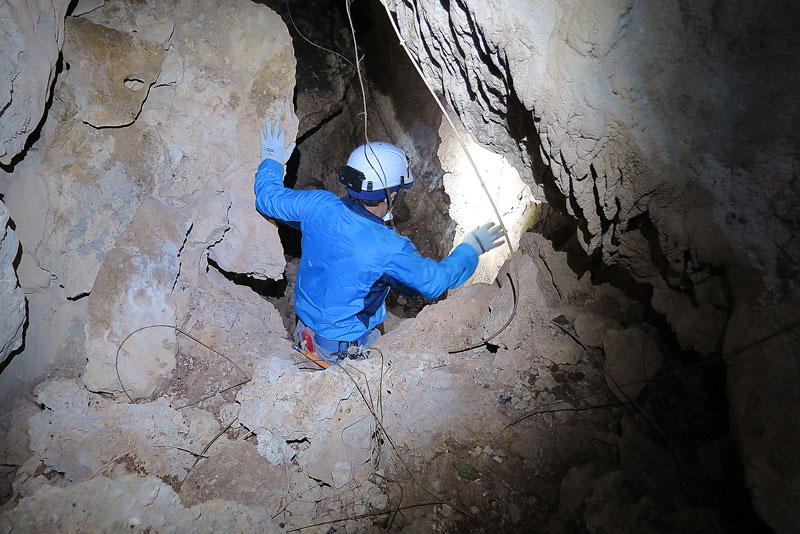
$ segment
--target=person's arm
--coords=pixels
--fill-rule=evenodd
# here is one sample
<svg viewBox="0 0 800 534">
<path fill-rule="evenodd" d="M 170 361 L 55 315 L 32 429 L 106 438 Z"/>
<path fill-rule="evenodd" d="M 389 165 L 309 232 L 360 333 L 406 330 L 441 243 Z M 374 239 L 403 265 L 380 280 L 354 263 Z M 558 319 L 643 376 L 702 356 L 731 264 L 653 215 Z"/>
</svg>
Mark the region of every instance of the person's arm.
<svg viewBox="0 0 800 534">
<path fill-rule="evenodd" d="M 265 159 L 260 165 L 256 174 L 254 189 L 256 200 L 255 204 L 258 211 L 265 215 L 279 220 L 288 224 L 301 221 L 304 215 L 318 209 L 322 200 L 332 194 L 324 190 L 301 191 L 294 190 L 284 187 L 283 182 L 284 166 L 279 162 L 272 159 Z"/>
<path fill-rule="evenodd" d="M 317 209 L 324 198 L 331 194 L 321 190 L 309 191 L 297 191 L 284 187 L 283 183 L 284 167 L 296 145 L 292 143 L 289 147 L 285 146 L 286 130 L 280 129 L 277 121 L 273 124 L 267 123 L 265 128 L 260 130 L 261 151 L 262 161 L 256 174 L 254 188 L 257 210 L 263 214 L 294 226 L 293 222 L 298 222 L 302 220 L 304 215 Z"/>
<path fill-rule="evenodd" d="M 419 292 L 423 297 L 431 299 L 438 297 L 447 290 L 461 286 L 474 272 L 478 263 L 478 256 L 502 244 L 503 230 L 492 223 L 488 223 L 466 234 L 464 241 L 440 262 L 421 256 L 409 239 L 405 239 L 402 249 L 392 256 L 387 274 L 402 284 Z"/>
<path fill-rule="evenodd" d="M 438 297 L 447 290 L 460 286 L 474 273 L 478 263 L 478 255 L 470 246 L 463 244 L 459 245 L 450 255 L 438 262 L 432 259 L 421 256 L 410 241 L 408 239 L 400 251 L 392 254 L 387 270 L 387 274 L 405 286 L 412 288 L 425 298 L 433 299 Z"/>
</svg>

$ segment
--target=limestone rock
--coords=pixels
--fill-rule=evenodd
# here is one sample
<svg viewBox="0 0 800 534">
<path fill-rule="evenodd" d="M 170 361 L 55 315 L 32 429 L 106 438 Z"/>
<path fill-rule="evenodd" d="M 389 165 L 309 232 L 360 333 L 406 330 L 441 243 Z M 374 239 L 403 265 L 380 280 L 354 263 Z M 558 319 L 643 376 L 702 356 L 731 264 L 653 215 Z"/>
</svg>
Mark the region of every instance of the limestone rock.
<svg viewBox="0 0 800 534">
<path fill-rule="evenodd" d="M 630 399 L 634 399 L 645 386 L 647 382 L 657 371 L 663 360 L 663 355 L 654 339 L 644 331 L 638 328 L 628 328 L 624 330 L 607 330 L 603 342 L 603 348 L 605 355 L 605 368 L 611 378 L 607 377 L 607 382 L 610 389 L 621 401 L 626 402 Z"/>
<path fill-rule="evenodd" d="M 70 85 L 74 92 L 72 98 L 78 111 L 78 117 L 95 128 L 124 126 L 132 123 L 138 116 L 152 85 L 158 77 L 165 54 L 165 43 L 152 43 L 82 18 L 68 16 L 66 24 L 66 47 L 69 51 L 68 60 L 71 68 L 64 73 L 64 83 Z"/>
<path fill-rule="evenodd" d="M 614 321 L 602 316 L 590 313 L 582 313 L 575 318 L 573 325 L 576 335 L 585 346 L 598 348 L 603 346 L 603 341 L 606 334 L 609 330 L 620 330 L 620 325 Z"/>
<path fill-rule="evenodd" d="M 237 358 L 257 360 L 271 353 L 280 340 L 286 340 L 287 334 L 280 315 L 271 304 L 249 288 L 231 283 L 220 274 L 211 270 L 208 274 L 199 280 L 197 287 L 185 289 L 189 297 L 189 301 L 181 305 L 181 315 L 186 317 L 180 328 L 225 354 L 236 355 Z M 191 344 L 183 338 L 179 341 L 182 346 Z"/>
<path fill-rule="evenodd" d="M 730 392 L 731 419 L 742 461 L 749 471 L 748 485 L 752 495 L 754 507 L 778 533 L 791 533 L 800 522 L 800 509 L 796 505 L 800 500 L 800 457 L 790 452 L 790 444 L 800 443 L 800 429 L 791 415 L 800 403 L 800 391 L 796 386 L 800 377 L 800 366 L 797 359 L 797 347 L 800 340 L 800 300 L 795 296 L 780 306 L 743 308 L 732 316 L 725 342 L 724 352 L 728 366 L 728 388 Z"/>
<path fill-rule="evenodd" d="M 285 487 L 274 482 L 286 478 L 284 466 L 274 466 L 265 461 L 251 444 L 243 441 L 227 441 L 219 445 L 215 444 L 209 451 L 209 458 L 198 464 L 187 477 L 181 488 L 181 501 L 185 506 L 193 505 L 215 499 L 234 501 L 247 506 L 265 506 L 274 510 L 281 506 L 281 497 L 285 496 Z"/>
<path fill-rule="evenodd" d="M 171 295 L 180 267 L 179 254 L 191 223 L 185 215 L 155 199 L 147 199 L 140 206 L 131 223 L 117 240 L 116 247 L 109 252 L 99 272 L 89 299 L 89 324 L 87 328 L 87 366 L 82 380 L 93 391 L 120 391 L 118 372 L 130 396 L 149 396 L 156 387 L 159 378 L 174 368 L 176 348 L 175 332 L 169 328 L 150 329 L 133 336 L 116 355 L 120 343 L 136 329 L 151 325 L 174 325 L 176 320 L 174 304 Z"/>
<path fill-rule="evenodd" d="M 268 222 L 253 214 L 253 205 L 242 202 L 232 204 L 228 214 L 229 227 L 221 242 L 209 249 L 209 255 L 224 271 L 245 274 L 257 279 L 280 279 L 287 263 L 282 254 L 276 254 L 275 251 L 282 251 L 282 245 L 274 223 Z M 260 261 L 252 261 L 260 257 Z"/>
<path fill-rule="evenodd" d="M 70 4 L 69 0 L 13 0 L 0 4 L 0 18 L 3 22 L 0 32 L 0 128 L 0 164 L 9 165 L 13 158 L 23 150 L 29 135 L 37 128 L 49 97 L 64 36 L 64 16 Z"/>
<path fill-rule="evenodd" d="M 18 282 L 14 266 L 19 250 L 19 243 L 14 232 L 9 225 L 9 215 L 6 207 L 0 200 L 0 364 L 23 343 L 23 330 L 26 314 L 25 298 Z"/>
<path fill-rule="evenodd" d="M 402 322 L 392 331 L 379 339 L 374 346 L 380 349 L 391 346 L 410 354 L 419 353 L 436 353 L 478 342 L 498 328 L 509 313 L 491 313 L 490 304 L 498 294 L 497 287 L 487 284 L 473 284 L 457 291 L 446 299 L 425 308 L 412 320 Z"/>
<path fill-rule="evenodd" d="M 71 13 L 72 16 L 77 17 L 85 14 L 98 8 L 103 6 L 106 0 L 77 0 L 73 9 Z"/>
<path fill-rule="evenodd" d="M 123 531 L 176 533 L 187 532 L 230 532 L 240 534 L 256 531 L 270 533 L 283 532 L 272 521 L 267 510 L 260 507 L 249 507 L 226 501 L 215 500 L 192 507 L 184 507 L 175 491 L 166 484 L 154 478 L 144 478 L 130 475 L 117 480 L 100 477 L 66 488 L 44 488 L 33 496 L 22 500 L 15 508 L 0 515 L 0 529 L 10 532 L 95 532 L 110 533 Z"/>
<path fill-rule="evenodd" d="M 74 119 L 54 124 L 53 134 L 46 140 L 41 165 L 31 172 L 43 175 L 46 203 L 44 209 L 44 233 L 34 253 L 37 264 L 54 275 L 65 288 L 69 297 L 81 296 L 90 292 L 101 264 L 117 238 L 131 220 L 141 201 L 154 191 L 156 178 L 152 169 L 158 158 L 158 142 L 137 124 L 127 128 L 99 130 Z"/>
<path fill-rule="evenodd" d="M 266 118 L 281 119 L 293 136 L 298 123 L 291 110 L 294 64 L 288 32 L 279 17 L 266 7 L 248 2 L 222 4 L 205 0 L 188 8 L 178 0 L 154 3 L 109 2 L 70 20 L 70 38 L 64 48 L 64 63 L 71 66 L 57 80 L 53 104 L 36 149 L 13 169 L 23 178 L 42 182 L 37 196 L 44 212 L 42 233 L 28 246 L 38 265 L 55 276 L 71 298 L 89 293 L 102 261 L 145 197 L 152 196 L 184 208 L 201 228 L 230 230 L 233 247 L 219 244 L 215 257 L 222 265 L 264 278 L 278 276 L 284 262 L 275 227 L 258 214 L 253 206 L 252 182 L 259 156 L 258 129 Z M 205 204 L 201 200 L 212 193 L 228 198 L 228 203 Z M 87 124 L 127 124 L 136 118 L 129 126 L 97 129 Z M 221 239 L 216 234 L 213 241 L 202 243 L 206 249 Z M 84 46 L 112 41 L 118 46 Z M 236 28 L 235 39 L 226 34 L 229 28 Z M 133 79 L 140 79 L 144 85 L 139 89 Z M 124 86 L 126 76 L 132 88 Z"/>
<path fill-rule="evenodd" d="M 29 419 L 30 449 L 36 457 L 43 460 L 47 466 L 61 473 L 69 483 L 82 482 L 99 470 L 108 462 L 129 451 L 135 450 L 103 471 L 104 476 L 124 475 L 128 471 L 157 476 L 169 482 L 181 481 L 196 460 L 192 454 L 171 447 L 175 445 L 198 453 L 216 434 L 220 426 L 210 413 L 197 409 L 176 410 L 163 401 L 140 404 L 119 403 L 89 392 L 74 380 L 55 379 L 39 385 L 35 391 L 37 402 L 47 407 Z"/>
<path fill-rule="evenodd" d="M 258 452 L 274 466 L 293 457 L 310 476 L 337 487 L 343 486 L 370 458 L 370 423 L 367 410 L 353 383 L 346 373 L 334 368 L 318 373 L 299 370 L 295 362 L 275 355 L 261 362 L 255 371 L 252 381 L 239 392 L 236 400 L 241 404 L 240 419 L 243 425 L 256 433 L 258 440 Z M 374 379 L 380 374 L 380 360 L 359 361 L 359 370 L 369 379 Z M 290 448 L 289 442 L 308 442 L 308 447 L 298 452 Z M 304 358 L 296 353 L 296 358 Z"/>
<path fill-rule="evenodd" d="M 497 216 L 468 158 L 449 125 L 443 121 L 439 133 L 442 140 L 437 152 L 444 172 L 444 188 L 450 198 L 449 214 L 457 224 L 454 245 L 460 244 L 465 234 L 487 222 L 498 224 Z M 525 227 L 534 199 L 529 187 L 520 178 L 519 172 L 500 154 L 496 154 L 471 140 L 467 135 L 460 133 L 467 141 L 467 149 L 479 170 L 493 202 L 503 220 L 512 243 L 518 243 Z M 500 246 L 480 256 L 477 270 L 470 280 L 474 282 L 491 283 L 511 253 L 504 239 Z"/>
</svg>

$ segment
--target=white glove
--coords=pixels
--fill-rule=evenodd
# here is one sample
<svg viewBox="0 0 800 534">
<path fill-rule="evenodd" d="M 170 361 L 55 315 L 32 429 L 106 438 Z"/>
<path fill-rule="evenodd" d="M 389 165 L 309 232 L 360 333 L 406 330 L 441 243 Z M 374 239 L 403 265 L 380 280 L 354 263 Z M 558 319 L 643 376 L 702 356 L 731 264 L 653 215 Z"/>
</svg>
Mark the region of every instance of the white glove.
<svg viewBox="0 0 800 534">
<path fill-rule="evenodd" d="M 295 147 L 295 143 L 291 143 L 289 147 L 285 147 L 285 143 L 286 131 L 280 127 L 279 121 L 275 121 L 274 124 L 267 122 L 265 128 L 260 128 L 260 134 L 261 156 L 262 161 L 266 159 L 271 159 L 277 161 L 285 166 L 291 155 Z"/>
<path fill-rule="evenodd" d="M 491 249 L 501 245 L 503 240 L 503 233 L 502 228 L 491 222 L 488 222 L 465 235 L 463 243 L 472 247 L 479 256 Z"/>
</svg>

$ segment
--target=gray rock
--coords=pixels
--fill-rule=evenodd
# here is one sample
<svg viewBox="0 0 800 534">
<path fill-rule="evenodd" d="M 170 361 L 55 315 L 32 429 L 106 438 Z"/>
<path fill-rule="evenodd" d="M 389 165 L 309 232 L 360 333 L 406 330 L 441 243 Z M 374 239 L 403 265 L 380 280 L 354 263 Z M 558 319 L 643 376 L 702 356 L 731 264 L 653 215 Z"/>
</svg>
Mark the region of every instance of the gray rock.
<svg viewBox="0 0 800 534">
<path fill-rule="evenodd" d="M 175 368 L 176 334 L 172 328 L 158 328 L 144 331 L 130 338 L 117 355 L 117 351 L 127 336 L 140 328 L 152 325 L 176 325 L 175 307 L 171 294 L 181 266 L 179 255 L 191 222 L 185 215 L 155 199 L 147 199 L 142 203 L 132 221 L 117 240 L 116 247 L 109 252 L 99 272 L 89 299 L 89 323 L 87 329 L 87 365 L 82 379 L 91 391 L 121 391 L 120 378 L 131 397 L 149 396 L 158 384 L 158 379 Z"/>
<path fill-rule="evenodd" d="M 619 330 L 620 325 L 614 321 L 602 316 L 590 313 L 580 313 L 574 320 L 572 324 L 576 335 L 585 346 L 590 347 L 602 347 L 604 338 L 608 330 Z"/>
<path fill-rule="evenodd" d="M 18 282 L 14 266 L 19 250 L 19 243 L 14 232 L 9 225 L 9 214 L 4 204 L 0 200 L 0 363 L 6 360 L 9 354 L 21 346 L 23 338 L 23 330 L 26 314 L 25 298 Z"/>
<path fill-rule="evenodd" d="M 4 1 L 0 7 L 0 18 L 3 22 L 0 32 L 0 133 L 0 163 L 8 166 L 16 155 L 23 151 L 28 137 L 37 127 L 43 115 L 51 90 L 56 68 L 64 37 L 64 16 L 70 4 L 69 0 Z"/>
<path fill-rule="evenodd" d="M 711 355 L 719 350 L 725 337 L 740 338 L 725 321 L 735 303 L 734 315 L 749 316 L 754 308 L 782 307 L 798 293 L 799 221 L 797 213 L 800 131 L 784 103 L 792 101 L 798 64 L 796 21 L 800 15 L 798 4 L 759 5 L 739 0 L 711 10 L 703 1 L 665 7 L 657 3 L 536 0 L 526 1 L 384 2 L 398 19 L 402 38 L 420 61 L 424 74 L 477 141 L 512 157 L 535 193 L 549 185 L 578 223 L 577 239 L 585 251 L 628 270 L 637 282 L 653 286 L 653 306 L 666 317 L 683 347 Z M 752 488 L 794 487 L 769 498 L 760 490 L 766 522 L 788 532 L 798 519 L 785 511 L 796 508 L 799 469 L 782 469 L 760 436 L 773 435 L 783 450 L 797 450 L 800 440 L 781 421 L 748 417 L 734 426 L 753 455 L 744 463 Z M 791 367 L 782 373 L 767 363 L 749 373 L 736 373 L 737 387 L 749 394 L 730 399 L 741 416 L 753 405 L 771 406 L 775 413 L 790 413 L 797 397 L 785 394 L 785 372 L 796 375 L 790 345 L 779 345 L 786 355 L 765 354 L 766 361 Z M 754 317 L 777 328 L 788 323 L 766 311 Z M 542 160 L 534 181 L 532 153 Z M 744 35 L 760 35 L 757 45 Z"/>
<path fill-rule="evenodd" d="M 140 474 L 151 474 L 172 482 L 181 481 L 197 459 L 191 454 L 171 447 L 178 446 L 199 453 L 217 433 L 220 425 L 210 413 L 197 409 L 176 410 L 164 401 L 141 404 L 119 403 L 89 392 L 78 381 L 55 379 L 36 386 L 36 401 L 47 408 L 29 418 L 30 451 L 50 468 L 63 474 L 66 481 L 71 484 L 82 482 L 103 468 L 102 474 L 111 477 L 134 471 Z M 103 467 L 109 462 L 133 450 L 116 463 Z"/>
<path fill-rule="evenodd" d="M 71 298 L 88 294 L 105 256 L 144 198 L 152 196 L 185 208 L 200 229 L 219 229 L 203 247 L 215 246 L 214 259 L 227 271 L 246 273 L 258 278 L 279 278 L 285 262 L 275 226 L 259 215 L 253 207 L 252 179 L 259 158 L 258 129 L 266 118 L 281 119 L 293 136 L 297 122 L 291 109 L 294 65 L 288 32 L 278 16 L 264 6 L 243 2 L 234 6 L 207 1 L 192 8 L 204 17 L 194 17 L 176 1 L 153 3 L 110 2 L 70 21 L 70 38 L 64 48 L 64 62 L 71 65 L 56 82 L 55 98 L 35 151 L 15 166 L 14 177 L 41 184 L 35 194 L 17 195 L 19 201 L 36 197 L 44 214 L 41 235 L 33 231 L 28 249 L 40 267 L 53 274 Z M 228 202 L 207 203 L 202 200 L 209 195 L 218 195 Z M 84 121 L 100 126 L 126 124 L 135 121 L 126 127 L 94 128 Z M 235 27 L 240 37 L 232 40 L 225 33 Z M 24 211 L 27 206 L 14 206 L 13 211 Z M 142 80 L 140 89 L 131 80 Z"/>
<path fill-rule="evenodd" d="M 116 480 L 101 477 L 66 488 L 44 487 L 33 496 L 22 500 L 14 509 L 0 514 L 0 529 L 7 532 L 88 532 L 113 533 L 123 531 L 145 532 L 150 531 L 175 534 L 185 532 L 228 532 L 242 534 L 255 531 L 270 533 L 283 532 L 272 521 L 267 510 L 260 507 L 250 507 L 226 501 L 215 500 L 192 507 L 184 507 L 175 491 L 164 483 L 154 478 L 144 478 L 131 475 Z"/>
</svg>

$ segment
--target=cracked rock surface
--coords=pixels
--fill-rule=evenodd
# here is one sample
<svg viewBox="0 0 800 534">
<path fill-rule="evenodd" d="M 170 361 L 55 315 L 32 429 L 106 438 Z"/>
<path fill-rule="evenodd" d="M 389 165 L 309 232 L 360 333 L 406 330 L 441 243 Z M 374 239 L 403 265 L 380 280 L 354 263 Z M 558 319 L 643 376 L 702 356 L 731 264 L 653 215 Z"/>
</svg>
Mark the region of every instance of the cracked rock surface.
<svg viewBox="0 0 800 534">
<path fill-rule="evenodd" d="M 25 227 L 20 239 L 25 252 L 21 276 L 36 298 L 35 316 L 51 313 L 87 320 L 85 298 L 91 300 L 87 348 L 91 362 L 85 378 L 93 389 L 118 389 L 113 363 L 117 342 L 149 320 L 171 325 L 183 324 L 190 313 L 183 292 L 203 284 L 211 259 L 219 270 L 265 280 L 282 278 L 285 261 L 275 225 L 253 209 L 253 176 L 260 159 L 257 131 L 265 119 L 280 119 L 293 137 L 298 122 L 292 111 L 294 61 L 289 34 L 279 17 L 267 7 L 249 2 L 218 3 L 172 0 L 155 3 L 104 2 L 79 4 L 68 21 L 62 71 L 54 88 L 55 97 L 37 143 L 4 179 L 10 182 L 6 203 L 13 220 Z M 175 366 L 175 334 L 162 330 L 145 331 L 131 340 L 131 358 L 123 358 L 138 395 L 150 396 L 154 380 Z M 158 230 L 151 233 L 147 257 L 118 242 L 131 226 L 139 209 L 151 200 L 166 206 L 167 212 L 150 212 L 149 217 L 191 222 L 182 229 L 183 246 Z M 27 345 L 37 352 L 21 353 L 17 367 L 26 357 L 34 359 L 33 368 L 58 358 L 54 351 L 74 337 L 67 322 L 51 330 L 34 328 L 41 341 Z M 141 272 L 141 296 L 137 298 L 122 271 L 146 266 L 153 267 L 153 278 Z M 272 308 L 266 302 L 256 316 L 269 323 Z M 139 311 L 126 318 L 121 311 L 131 305 Z M 138 358 L 149 364 L 136 367 Z"/>
<path fill-rule="evenodd" d="M 219 500 L 214 500 L 192 507 L 183 507 L 178 496 L 168 485 L 156 479 L 143 479 L 130 475 L 117 480 L 100 477 L 65 489 L 52 487 L 20 502 L 17 512 L 0 514 L 0 528 L 6 531 L 37 532 L 94 532 L 111 533 L 123 531 L 176 533 L 198 531 L 244 533 L 256 531 L 272 533 L 283 532 L 270 520 L 268 512 L 264 508 L 247 506 Z M 52 510 L 58 513 L 38 514 L 38 510 Z"/>
<path fill-rule="evenodd" d="M 128 395 L 133 398 L 150 396 L 161 378 L 175 367 L 176 335 L 172 328 L 160 328 L 147 330 L 131 338 L 124 346 L 120 346 L 127 336 L 140 328 L 152 325 L 174 325 L 176 320 L 175 307 L 172 293 L 181 266 L 179 256 L 191 222 L 185 215 L 155 199 L 145 199 L 139 207 L 132 221 L 117 239 L 115 247 L 107 254 L 98 274 L 88 302 L 89 320 L 87 328 L 86 352 L 87 364 L 82 380 L 91 391 L 121 391 L 120 380 L 124 377 L 123 383 Z"/>
<path fill-rule="evenodd" d="M 10 353 L 19 348 L 22 343 L 23 326 L 25 321 L 25 298 L 19 286 L 13 263 L 17 256 L 19 249 L 19 243 L 14 231 L 9 226 L 9 216 L 8 211 L 4 204 L 0 201 L 0 318 L 0 363 L 6 360 Z"/>
<path fill-rule="evenodd" d="M 119 403 L 89 392 L 74 381 L 57 379 L 42 384 L 35 389 L 36 401 L 45 408 L 29 420 L 30 449 L 34 456 L 42 459 L 47 467 L 64 475 L 63 485 L 81 483 L 99 471 L 108 462 L 131 450 L 137 449 L 123 459 L 123 467 L 113 463 L 102 472 L 107 476 L 123 475 L 127 470 L 136 473 L 150 473 L 169 483 L 178 484 L 185 476 L 195 459 L 191 454 L 170 447 L 178 444 L 185 449 L 198 452 L 218 432 L 219 424 L 212 415 L 205 411 L 196 409 L 177 411 L 164 401 L 136 404 Z"/>
<path fill-rule="evenodd" d="M 0 33 L 0 42 L 4 43 L 0 50 L 0 164 L 9 165 L 17 154 L 23 151 L 29 135 L 34 132 L 43 116 L 56 72 L 56 66 L 64 38 L 64 16 L 70 4 L 68 0 L 5 1 L 0 7 L 0 19 L 4 21 Z"/>
</svg>

